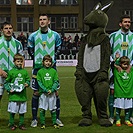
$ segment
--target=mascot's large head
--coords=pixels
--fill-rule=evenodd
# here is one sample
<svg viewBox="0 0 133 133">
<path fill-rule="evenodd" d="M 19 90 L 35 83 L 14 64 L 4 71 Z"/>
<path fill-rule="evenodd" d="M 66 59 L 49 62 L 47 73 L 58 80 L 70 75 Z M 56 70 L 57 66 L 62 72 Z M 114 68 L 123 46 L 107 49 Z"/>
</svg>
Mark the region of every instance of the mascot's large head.
<svg viewBox="0 0 133 133">
<path fill-rule="evenodd" d="M 84 23 L 90 27 L 90 28 L 94 28 L 94 29 L 99 27 L 104 28 L 105 28 L 108 22 L 108 15 L 107 17 L 106 13 L 111 6 L 112 6 L 113 2 L 112 0 L 111 2 L 103 6 L 102 7 L 101 3 L 98 3 L 94 8 L 84 19 Z"/>
</svg>

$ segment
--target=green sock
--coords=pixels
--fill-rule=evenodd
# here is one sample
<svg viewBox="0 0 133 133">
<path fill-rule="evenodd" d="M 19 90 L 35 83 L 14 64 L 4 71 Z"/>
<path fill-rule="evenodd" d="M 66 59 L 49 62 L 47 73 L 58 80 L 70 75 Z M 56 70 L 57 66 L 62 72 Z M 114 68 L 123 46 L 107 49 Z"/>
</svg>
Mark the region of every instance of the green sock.
<svg viewBox="0 0 133 133">
<path fill-rule="evenodd" d="M 113 118 L 114 116 L 114 106 L 113 108 L 114 104 L 114 95 L 110 94 L 108 103 L 109 105 L 109 117 Z"/>
<path fill-rule="evenodd" d="M 19 126 L 24 124 L 24 114 L 19 114 Z"/>
<path fill-rule="evenodd" d="M 45 110 L 41 109 L 40 112 L 40 123 L 43 125 L 45 125 Z"/>
<path fill-rule="evenodd" d="M 125 121 L 128 120 L 129 120 L 129 110 L 131 109 L 125 109 Z"/>
<path fill-rule="evenodd" d="M 121 110 L 120 108 L 116 108 L 116 121 L 119 120 L 120 120 L 120 116 Z"/>
<path fill-rule="evenodd" d="M 10 117 L 9 115 L 9 123 L 10 125 L 14 125 L 14 119 L 15 113 L 9 113 Z"/>
<path fill-rule="evenodd" d="M 53 125 L 56 124 L 56 110 L 52 110 L 51 113 Z"/>
</svg>

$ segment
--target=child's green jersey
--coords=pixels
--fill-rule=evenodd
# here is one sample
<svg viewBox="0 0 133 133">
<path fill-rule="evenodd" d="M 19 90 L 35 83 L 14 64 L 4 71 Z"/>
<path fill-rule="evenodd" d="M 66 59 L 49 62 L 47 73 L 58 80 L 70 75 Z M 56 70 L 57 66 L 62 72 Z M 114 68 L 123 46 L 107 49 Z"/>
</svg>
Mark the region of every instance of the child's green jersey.
<svg viewBox="0 0 133 133">
<path fill-rule="evenodd" d="M 40 87 L 39 91 L 41 92 L 39 93 L 47 93 L 50 89 L 52 93 L 53 92 L 57 90 L 58 84 L 58 75 L 56 70 L 52 68 L 44 68 L 46 67 L 42 68 L 38 71 L 37 76 L 37 80 Z"/>
<path fill-rule="evenodd" d="M 12 83 L 17 86 L 21 84 L 25 85 L 23 84 L 28 83 L 26 84 L 30 85 L 30 77 L 28 76 L 28 72 L 24 69 L 19 69 L 16 67 L 12 67 L 14 68 L 10 70 L 6 79 L 6 81 L 4 85 L 4 86 L 7 91 L 8 93 L 9 91 L 9 101 L 13 101 L 16 102 L 18 101 L 23 102 L 27 101 L 26 90 L 25 86 L 24 88 L 21 92 L 17 92 L 15 91 L 11 93 L 10 90 L 12 89 L 11 86 Z"/>
<path fill-rule="evenodd" d="M 133 68 L 131 68 L 130 73 L 127 73 L 124 69 L 122 72 L 118 72 L 118 71 L 115 67 L 114 72 L 114 94 L 115 98 L 133 98 Z"/>
</svg>

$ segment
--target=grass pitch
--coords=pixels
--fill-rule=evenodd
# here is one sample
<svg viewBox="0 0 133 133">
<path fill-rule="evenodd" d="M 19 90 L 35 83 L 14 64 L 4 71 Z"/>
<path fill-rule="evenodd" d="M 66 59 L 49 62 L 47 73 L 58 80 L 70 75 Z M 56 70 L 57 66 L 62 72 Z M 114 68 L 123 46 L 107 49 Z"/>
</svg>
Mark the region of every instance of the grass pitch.
<svg viewBox="0 0 133 133">
<path fill-rule="evenodd" d="M 27 128 L 27 130 L 23 131 L 17 128 L 15 131 L 11 131 L 8 127 L 9 114 L 7 111 L 8 99 L 8 95 L 6 91 L 5 90 L 4 95 L 1 102 L 0 119 L 0 133 L 9 133 L 13 132 L 18 133 L 45 133 L 85 133 L 120 133 L 118 132 L 125 133 L 132 133 L 133 131 L 133 127 L 128 127 L 125 125 L 124 124 L 120 127 L 116 127 L 115 124 L 111 127 L 102 127 L 99 125 L 98 124 L 98 120 L 96 115 L 95 108 L 92 101 L 93 124 L 91 125 L 93 126 L 85 127 L 78 127 L 78 123 L 82 116 L 81 108 L 76 97 L 75 91 L 74 88 L 75 76 L 74 78 L 75 67 L 57 67 L 60 81 L 61 87 L 59 91 L 59 94 L 61 102 L 61 111 L 60 118 L 64 124 L 64 127 L 62 127 L 59 129 L 55 129 L 53 128 L 51 118 L 50 113 L 48 110 L 46 113 L 46 128 L 44 129 L 40 129 L 40 123 L 38 123 L 38 127 L 36 128 L 34 128 L 30 127 L 31 122 L 32 118 L 31 111 L 31 103 L 32 95 L 33 91 L 29 88 L 27 88 L 28 103 L 28 107 L 27 112 L 25 115 L 25 124 Z M 19 121 L 19 117 L 17 113 L 15 116 L 15 122 L 17 125 Z M 30 77 L 31 75 L 31 68 L 25 68 L 28 70 Z M 38 119 L 39 117 L 39 111 L 38 113 Z"/>
</svg>

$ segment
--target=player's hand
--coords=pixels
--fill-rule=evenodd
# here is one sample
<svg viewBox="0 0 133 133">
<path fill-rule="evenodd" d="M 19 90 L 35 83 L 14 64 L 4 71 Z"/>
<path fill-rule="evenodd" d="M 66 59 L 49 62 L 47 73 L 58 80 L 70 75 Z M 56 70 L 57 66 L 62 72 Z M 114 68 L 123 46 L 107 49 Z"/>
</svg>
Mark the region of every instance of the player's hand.
<svg viewBox="0 0 133 133">
<path fill-rule="evenodd" d="M 123 69 L 119 66 L 118 65 L 117 70 L 120 72 L 122 72 Z"/>
<path fill-rule="evenodd" d="M 59 95 L 58 91 L 56 91 L 55 94 L 57 97 Z"/>
<path fill-rule="evenodd" d="M 2 76 L 2 69 L 0 69 L 0 76 Z"/>
<path fill-rule="evenodd" d="M 11 89 L 10 92 L 13 93 L 15 91 Z"/>
<path fill-rule="evenodd" d="M 1 69 L 0 70 L 0 76 L 3 76 L 1 77 L 6 78 L 7 77 L 7 73 Z"/>
<path fill-rule="evenodd" d="M 51 94 L 51 90 L 49 90 L 48 93 L 49 96 Z"/>
<path fill-rule="evenodd" d="M 26 83 L 23 85 L 26 87 L 28 87 L 28 84 Z"/>
<path fill-rule="evenodd" d="M 119 71 L 117 72 L 122 72 L 123 69 L 118 65 L 114 64 L 115 68 Z"/>
<path fill-rule="evenodd" d="M 39 96 L 39 92 L 37 91 L 35 91 L 34 94 L 35 96 Z"/>
<path fill-rule="evenodd" d="M 116 52 L 115 57 L 117 60 L 120 56 L 119 52 Z"/>
</svg>

